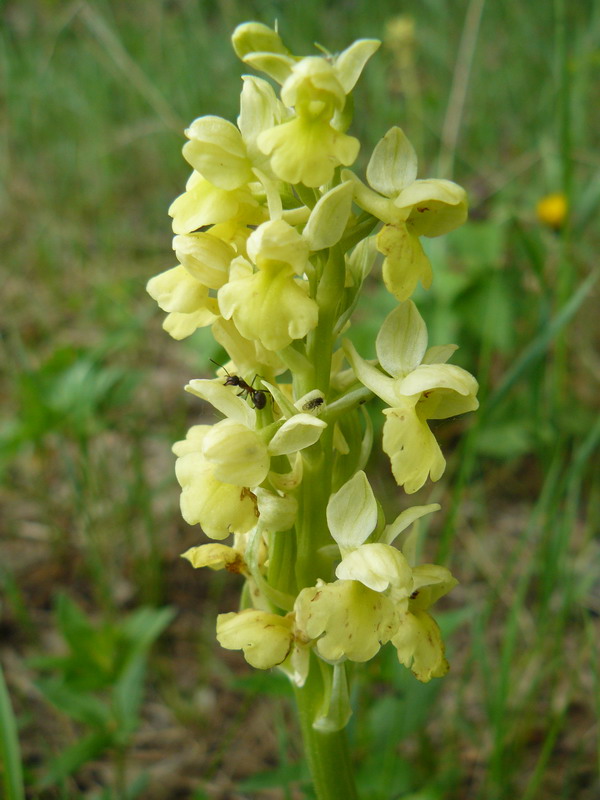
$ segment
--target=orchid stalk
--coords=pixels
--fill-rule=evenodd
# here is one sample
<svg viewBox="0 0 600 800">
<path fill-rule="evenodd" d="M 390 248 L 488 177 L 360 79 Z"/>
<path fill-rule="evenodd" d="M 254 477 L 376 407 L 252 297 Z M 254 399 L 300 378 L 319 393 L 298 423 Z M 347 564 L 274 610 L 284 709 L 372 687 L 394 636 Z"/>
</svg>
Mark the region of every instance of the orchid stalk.
<svg viewBox="0 0 600 800">
<path fill-rule="evenodd" d="M 213 379 L 192 379 L 185 388 L 223 417 L 217 423 L 194 425 L 174 447 L 183 518 L 210 538 L 182 554 L 195 568 L 228 569 L 242 581 L 239 610 L 217 615 L 215 635 L 224 648 L 242 651 L 248 663 L 258 669 L 281 669 L 294 685 L 308 760 L 319 800 L 357 797 L 343 731 L 351 715 L 347 665 L 372 660 L 384 644 L 396 648 L 399 663 L 421 681 L 442 677 L 448 669 L 442 638 L 430 608 L 457 583 L 446 567 L 416 562 L 416 520 L 440 509 L 437 504 L 405 507 L 393 521 L 386 521 L 364 470 L 375 438 L 364 404 L 376 396 L 385 401 L 382 448 L 389 457 L 393 477 L 408 495 L 442 476 L 446 462 L 427 420 L 443 419 L 477 409 L 477 381 L 464 369 L 447 363 L 456 346 L 428 346 L 426 326 L 411 296 L 419 282 L 428 290 L 434 275 L 420 238 L 444 235 L 467 219 L 465 190 L 448 180 L 418 179 L 415 150 L 398 126 L 385 133 L 369 158 L 365 180 L 352 171 L 361 143 L 347 132 L 351 122 L 351 93 L 379 41 L 359 39 L 338 55 L 296 56 L 289 51 L 276 31 L 254 21 L 237 27 L 231 39 L 241 61 L 270 78 L 244 76 L 237 124 L 209 115 L 191 123 L 183 153 L 192 170 L 184 192 L 171 205 L 177 265 L 149 280 L 148 291 L 167 314 L 163 327 L 178 341 L 207 325 L 230 359 Z M 383 322 L 376 341 L 377 361 L 366 361 L 346 338 L 364 283 L 378 268 L 378 254 L 382 255 L 381 280 L 399 303 Z"/>
</svg>

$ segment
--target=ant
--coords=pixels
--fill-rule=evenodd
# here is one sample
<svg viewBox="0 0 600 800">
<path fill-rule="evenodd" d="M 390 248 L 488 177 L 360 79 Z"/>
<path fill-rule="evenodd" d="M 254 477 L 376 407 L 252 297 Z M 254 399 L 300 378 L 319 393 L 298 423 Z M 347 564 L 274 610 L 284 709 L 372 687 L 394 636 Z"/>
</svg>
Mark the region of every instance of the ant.
<svg viewBox="0 0 600 800">
<path fill-rule="evenodd" d="M 250 396 L 255 408 L 260 410 L 264 408 L 266 404 L 267 391 L 256 389 L 239 376 L 230 374 L 227 369 L 212 359 L 209 360 L 214 364 L 225 370 L 227 376 L 224 385 L 240 387 L 241 390 L 237 396 Z"/>
</svg>

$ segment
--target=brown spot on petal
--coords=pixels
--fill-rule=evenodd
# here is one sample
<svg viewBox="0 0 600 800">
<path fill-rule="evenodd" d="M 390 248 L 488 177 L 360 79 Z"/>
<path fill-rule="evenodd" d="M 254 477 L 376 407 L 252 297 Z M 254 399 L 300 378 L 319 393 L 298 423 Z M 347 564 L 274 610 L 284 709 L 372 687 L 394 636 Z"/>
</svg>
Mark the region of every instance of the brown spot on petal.
<svg viewBox="0 0 600 800">
<path fill-rule="evenodd" d="M 429 209 L 428 207 L 417 207 L 417 211 L 420 213 L 422 213 L 430 210 Z"/>
<path fill-rule="evenodd" d="M 246 570 L 246 566 L 244 560 L 239 554 L 234 561 L 225 564 L 225 569 L 232 573 L 241 574 L 245 574 Z"/>
<path fill-rule="evenodd" d="M 242 487 L 240 494 L 240 500 L 244 500 L 246 497 L 251 499 L 254 505 L 254 513 L 257 518 L 259 517 L 259 513 L 258 508 L 256 495 L 247 487 Z"/>
</svg>

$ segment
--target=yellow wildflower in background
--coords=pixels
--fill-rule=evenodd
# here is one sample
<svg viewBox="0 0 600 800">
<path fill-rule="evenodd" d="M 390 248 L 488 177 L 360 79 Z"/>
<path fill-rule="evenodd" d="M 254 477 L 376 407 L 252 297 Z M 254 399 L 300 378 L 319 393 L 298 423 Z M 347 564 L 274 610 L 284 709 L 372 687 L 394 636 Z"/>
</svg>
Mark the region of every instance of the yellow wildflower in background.
<svg viewBox="0 0 600 800">
<path fill-rule="evenodd" d="M 536 213 L 539 221 L 556 230 L 560 229 L 564 224 L 566 220 L 568 212 L 568 205 L 566 197 L 563 193 L 551 193 L 541 198 L 536 205 Z"/>
</svg>

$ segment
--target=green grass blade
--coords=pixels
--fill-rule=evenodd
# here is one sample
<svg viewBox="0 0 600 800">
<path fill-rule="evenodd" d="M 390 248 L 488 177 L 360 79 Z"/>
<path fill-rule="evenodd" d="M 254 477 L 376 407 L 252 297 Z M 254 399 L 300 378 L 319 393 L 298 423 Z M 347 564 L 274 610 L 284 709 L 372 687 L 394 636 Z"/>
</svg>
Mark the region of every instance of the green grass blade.
<svg viewBox="0 0 600 800">
<path fill-rule="evenodd" d="M 2 763 L 4 791 L 6 800 L 24 800 L 25 796 L 24 792 L 23 777 L 16 723 L 3 675 L 2 669 L 0 664 L 0 759 Z"/>
<path fill-rule="evenodd" d="M 565 708 L 553 720 L 549 726 L 546 736 L 542 745 L 540 754 L 523 796 L 521 800 L 532 800 L 538 793 L 545 775 L 545 772 L 555 747 L 559 735 L 565 723 Z"/>
<path fill-rule="evenodd" d="M 596 270 L 586 279 L 552 320 L 525 349 L 506 373 L 502 382 L 490 395 L 481 411 L 481 415 L 489 415 L 504 399 L 510 390 L 527 372 L 532 365 L 543 357 L 551 343 L 556 336 L 571 319 L 589 294 L 600 274 Z"/>
</svg>

